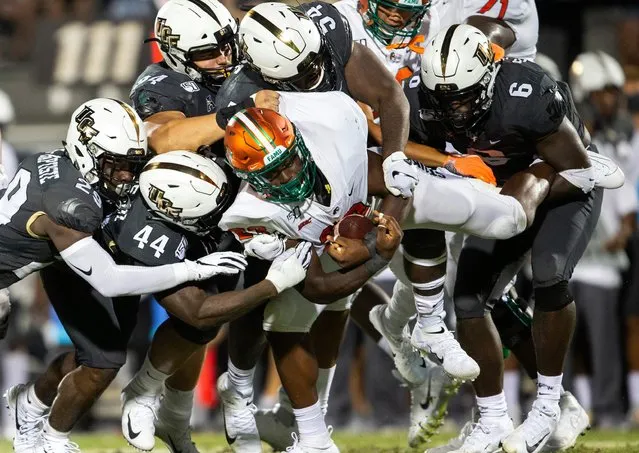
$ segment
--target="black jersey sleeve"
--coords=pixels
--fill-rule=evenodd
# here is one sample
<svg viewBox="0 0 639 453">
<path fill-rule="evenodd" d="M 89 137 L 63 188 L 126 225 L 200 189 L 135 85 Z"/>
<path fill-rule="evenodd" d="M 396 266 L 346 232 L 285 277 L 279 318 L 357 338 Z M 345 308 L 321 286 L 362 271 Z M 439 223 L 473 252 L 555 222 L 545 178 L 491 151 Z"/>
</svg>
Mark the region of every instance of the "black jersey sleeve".
<svg viewBox="0 0 639 453">
<path fill-rule="evenodd" d="M 277 87 L 263 80 L 259 74 L 246 65 L 242 65 L 237 68 L 225 81 L 217 93 L 215 104 L 221 109 L 241 104 L 247 102 L 248 98 L 263 89 L 277 90 Z"/>
<path fill-rule="evenodd" d="M 195 103 L 193 97 L 197 94 L 198 86 L 186 76 L 171 70 L 165 69 L 158 65 L 150 65 L 137 79 L 131 91 L 130 96 L 134 108 L 143 120 L 156 113 L 164 111 L 179 111 L 188 116 L 193 116 L 192 107 Z"/>
<path fill-rule="evenodd" d="M 409 140 L 417 143 L 434 147 L 443 150 L 446 146 L 445 140 L 442 139 L 441 134 L 435 133 L 434 122 L 434 117 L 430 114 L 423 95 L 419 87 L 419 72 L 418 70 L 404 87 L 404 92 L 409 102 L 410 110 L 410 125 Z"/>
<path fill-rule="evenodd" d="M 38 159 L 38 175 L 42 196 L 42 205 L 44 211 L 50 219 L 56 223 L 74 230 L 91 234 L 99 228 L 103 217 L 102 200 L 97 192 L 79 173 L 67 158 L 61 158 L 56 161 L 51 159 L 52 155 L 43 154 Z"/>
</svg>

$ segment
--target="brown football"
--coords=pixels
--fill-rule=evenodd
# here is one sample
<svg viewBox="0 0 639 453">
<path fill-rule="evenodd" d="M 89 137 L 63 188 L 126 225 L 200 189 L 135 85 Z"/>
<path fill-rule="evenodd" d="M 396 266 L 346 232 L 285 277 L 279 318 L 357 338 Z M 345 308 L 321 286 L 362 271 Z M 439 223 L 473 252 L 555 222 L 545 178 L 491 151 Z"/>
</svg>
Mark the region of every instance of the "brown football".
<svg viewBox="0 0 639 453">
<path fill-rule="evenodd" d="M 351 239 L 363 239 L 367 233 L 371 231 L 374 227 L 373 223 L 369 218 L 359 214 L 350 214 L 341 219 L 334 227 L 334 236 L 342 236 Z"/>
</svg>

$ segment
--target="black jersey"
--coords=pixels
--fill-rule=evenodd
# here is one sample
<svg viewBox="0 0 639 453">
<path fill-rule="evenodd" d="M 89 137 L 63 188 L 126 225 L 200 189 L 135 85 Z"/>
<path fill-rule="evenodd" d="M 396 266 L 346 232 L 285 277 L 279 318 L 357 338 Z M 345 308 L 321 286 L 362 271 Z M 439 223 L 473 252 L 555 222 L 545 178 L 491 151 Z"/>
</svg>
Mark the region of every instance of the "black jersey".
<svg viewBox="0 0 639 453">
<path fill-rule="evenodd" d="M 194 260 L 211 253 L 219 251 L 241 251 L 241 246 L 235 240 L 232 234 L 216 230 L 207 236 L 199 236 L 182 229 L 177 226 L 155 217 L 148 209 L 143 201 L 142 196 L 138 194 L 133 199 L 129 205 L 120 207 L 117 211 L 107 216 L 103 222 L 101 239 L 105 248 L 109 250 L 118 264 L 126 264 L 152 266 L 177 263 L 187 259 Z"/>
<path fill-rule="evenodd" d="M 319 1 L 299 5 L 299 9 L 305 12 L 307 16 L 315 22 L 326 39 L 326 43 L 332 59 L 335 71 L 335 86 L 331 87 L 331 91 L 342 91 L 350 95 L 345 77 L 345 66 L 350 58 L 352 47 L 352 36 L 350 28 L 346 20 L 333 5 Z M 216 104 L 221 108 L 239 104 L 258 91 L 265 89 L 274 90 L 281 89 L 267 82 L 256 72 L 247 65 L 241 65 L 227 79 L 221 87 L 217 97 Z"/>
<path fill-rule="evenodd" d="M 565 116 L 574 126 L 583 140 L 585 129 L 573 103 L 570 91 L 565 83 L 556 82 L 543 71 L 537 64 L 506 59 L 497 73 L 494 89 L 492 105 L 476 131 L 457 133 L 447 128 L 440 122 L 434 120 L 425 96 L 418 84 L 410 84 L 405 89 L 411 108 L 411 140 L 441 149 L 445 148 L 448 141 L 458 151 L 481 156 L 486 164 L 492 168 L 499 184 L 503 184 L 513 174 L 528 167 L 536 157 L 536 145 L 539 140 L 556 131 Z"/>
<path fill-rule="evenodd" d="M 135 109 L 143 120 L 156 113 L 164 111 L 180 111 L 187 117 L 191 117 L 214 113 L 216 109 L 215 99 L 218 87 L 210 86 L 194 81 L 186 75 L 177 72 L 168 67 L 165 63 L 150 64 L 137 79 L 130 93 L 130 98 Z"/>
<path fill-rule="evenodd" d="M 23 278 L 30 273 L 41 268 L 54 261 L 59 255 L 53 243 L 46 238 L 38 237 L 31 229 L 32 223 L 42 215 L 47 215 L 52 221 L 69 228 L 91 234 L 99 228 L 103 213 L 102 208 L 102 201 L 97 191 L 84 179 L 63 150 L 59 150 L 51 153 L 42 153 L 27 157 L 20 165 L 16 174 L 0 200 L 0 288 L 4 288 Z"/>
</svg>

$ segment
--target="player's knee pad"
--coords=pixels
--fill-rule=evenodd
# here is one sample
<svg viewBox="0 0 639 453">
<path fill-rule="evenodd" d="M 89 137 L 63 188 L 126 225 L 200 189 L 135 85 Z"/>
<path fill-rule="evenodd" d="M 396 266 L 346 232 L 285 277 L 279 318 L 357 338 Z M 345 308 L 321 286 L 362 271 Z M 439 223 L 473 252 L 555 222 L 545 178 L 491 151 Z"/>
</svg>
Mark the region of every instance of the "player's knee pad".
<svg viewBox="0 0 639 453">
<path fill-rule="evenodd" d="M 527 216 L 521 204 L 514 197 L 503 197 L 504 206 L 504 210 L 494 212 L 493 218 L 483 230 L 479 232 L 475 232 L 478 236 L 491 239 L 508 239 L 521 233 L 526 229 L 527 223 Z"/>
<path fill-rule="evenodd" d="M 418 229 L 416 230 L 408 230 L 404 232 L 404 236 L 402 240 L 402 252 L 405 258 L 409 261 L 419 265 L 430 266 L 434 266 L 446 261 L 446 251 L 445 232 L 427 229 Z"/>
<path fill-rule="evenodd" d="M 454 297 L 454 305 L 456 317 L 459 319 L 483 318 L 487 312 L 484 304 L 478 295 L 466 295 L 464 296 Z"/>
<path fill-rule="evenodd" d="M 289 289 L 279 294 L 271 300 L 266 306 L 264 311 L 263 330 L 269 332 L 306 333 L 310 331 L 311 327 L 319 315 L 326 307 L 326 305 L 314 304 L 303 297 L 299 292 L 294 289 Z"/>
<path fill-rule="evenodd" d="M 563 280 L 550 286 L 540 287 L 535 287 L 534 291 L 535 297 L 535 309 L 546 312 L 559 311 L 574 301 L 568 286 L 568 281 Z"/>
<path fill-rule="evenodd" d="M 206 329 L 199 329 L 186 323 L 179 319 L 173 316 L 170 316 L 171 324 L 175 331 L 184 339 L 192 343 L 200 345 L 204 345 L 215 339 L 219 331 L 219 327 L 213 327 Z"/>
<path fill-rule="evenodd" d="M 528 340 L 532 335 L 530 322 L 524 322 L 527 316 L 523 310 L 518 309 L 518 307 L 512 307 L 501 301 L 497 301 L 494 306 L 491 312 L 492 319 L 499 334 L 503 345 L 511 350 L 524 341 Z"/>
</svg>

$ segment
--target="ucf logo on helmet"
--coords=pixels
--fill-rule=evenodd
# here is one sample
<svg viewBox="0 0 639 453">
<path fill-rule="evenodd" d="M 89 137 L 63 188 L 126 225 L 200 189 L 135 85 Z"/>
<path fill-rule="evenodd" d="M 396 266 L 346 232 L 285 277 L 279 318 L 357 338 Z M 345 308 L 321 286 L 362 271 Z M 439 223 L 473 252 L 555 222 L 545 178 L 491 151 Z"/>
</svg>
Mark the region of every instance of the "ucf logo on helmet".
<svg viewBox="0 0 639 453">
<path fill-rule="evenodd" d="M 94 137 L 100 132 L 91 126 L 93 126 L 95 122 L 92 115 L 95 113 L 92 109 L 87 106 L 85 106 L 81 112 L 77 116 L 76 114 L 75 120 L 77 124 L 77 129 L 80 134 L 79 140 L 84 146 Z"/>
<path fill-rule="evenodd" d="M 164 198 L 164 191 L 152 185 L 151 184 L 149 191 L 149 200 L 153 202 L 157 207 L 159 211 L 173 218 L 178 218 L 183 209 L 177 208 L 173 207 L 171 200 Z"/>
<path fill-rule="evenodd" d="M 172 34 L 172 30 L 171 27 L 166 25 L 166 19 L 163 18 L 159 18 L 157 23 L 156 34 L 162 45 L 169 47 L 176 47 L 181 35 L 176 34 Z"/>
</svg>

